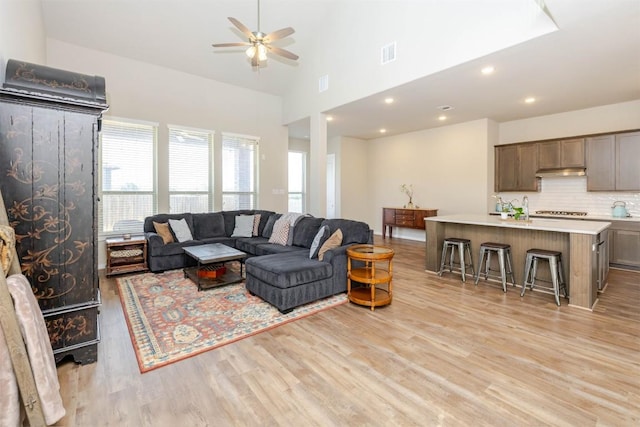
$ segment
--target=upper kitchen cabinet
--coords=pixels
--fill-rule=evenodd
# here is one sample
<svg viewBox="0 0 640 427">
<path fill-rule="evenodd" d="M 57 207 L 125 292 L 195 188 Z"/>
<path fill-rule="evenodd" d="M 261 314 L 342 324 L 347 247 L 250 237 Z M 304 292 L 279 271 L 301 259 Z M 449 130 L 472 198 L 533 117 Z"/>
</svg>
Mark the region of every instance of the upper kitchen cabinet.
<svg viewBox="0 0 640 427">
<path fill-rule="evenodd" d="M 528 143 L 524 144 L 514 144 L 495 147 L 495 191 L 499 192 L 516 191 L 539 191 L 538 185 L 539 181 L 536 177 L 536 172 L 538 168 L 538 144 L 534 143 Z"/>
<path fill-rule="evenodd" d="M 587 170 L 587 191 L 640 191 L 640 147 L 640 132 L 629 132 L 625 133 L 598 136 L 587 138 L 586 144 L 587 152 L 586 164 Z"/>
<path fill-rule="evenodd" d="M 640 191 L 640 132 L 634 132 L 632 133 L 625 133 L 616 135 L 616 191 Z"/>
<path fill-rule="evenodd" d="M 572 139 L 548 141 L 538 143 L 538 165 L 539 169 L 552 169 L 578 167 L 585 167 L 585 142 L 584 138 L 576 138 Z"/>
</svg>

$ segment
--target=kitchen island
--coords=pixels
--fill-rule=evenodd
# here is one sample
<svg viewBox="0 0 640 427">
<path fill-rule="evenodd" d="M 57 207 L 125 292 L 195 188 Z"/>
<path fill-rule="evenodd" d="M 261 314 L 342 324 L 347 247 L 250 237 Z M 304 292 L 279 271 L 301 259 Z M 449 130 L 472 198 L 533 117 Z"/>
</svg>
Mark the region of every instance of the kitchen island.
<svg viewBox="0 0 640 427">
<path fill-rule="evenodd" d="M 426 270 L 434 273 L 439 270 L 443 240 L 447 237 L 470 238 L 476 271 L 480 244 L 484 242 L 497 242 L 511 245 L 514 272 L 517 283 L 522 286 L 526 253 L 528 249 L 534 248 L 561 251 L 563 260 L 563 268 L 571 305 L 588 309 L 592 309 L 597 300 L 598 280 L 606 280 L 602 273 L 603 257 L 608 257 L 606 232 L 612 223 L 597 221 L 547 219 L 536 218 L 528 221 L 504 220 L 496 216 L 466 214 L 431 217 L 425 218 L 426 238 Z M 541 277 L 546 268 L 539 268 Z"/>
</svg>

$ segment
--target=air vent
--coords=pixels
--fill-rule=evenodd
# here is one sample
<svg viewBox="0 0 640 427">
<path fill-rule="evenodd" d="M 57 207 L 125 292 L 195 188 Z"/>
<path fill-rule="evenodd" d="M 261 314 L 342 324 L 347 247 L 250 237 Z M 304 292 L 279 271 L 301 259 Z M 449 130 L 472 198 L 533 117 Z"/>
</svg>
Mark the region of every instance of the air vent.
<svg viewBox="0 0 640 427">
<path fill-rule="evenodd" d="M 394 42 L 386 45 L 381 48 L 381 64 L 383 65 L 393 61 L 396 60 L 396 42 Z"/>
<path fill-rule="evenodd" d="M 323 75 L 325 76 L 320 77 L 318 83 L 318 88 L 319 92 L 323 92 L 327 90 L 329 85 L 329 79 L 328 75 Z"/>
</svg>

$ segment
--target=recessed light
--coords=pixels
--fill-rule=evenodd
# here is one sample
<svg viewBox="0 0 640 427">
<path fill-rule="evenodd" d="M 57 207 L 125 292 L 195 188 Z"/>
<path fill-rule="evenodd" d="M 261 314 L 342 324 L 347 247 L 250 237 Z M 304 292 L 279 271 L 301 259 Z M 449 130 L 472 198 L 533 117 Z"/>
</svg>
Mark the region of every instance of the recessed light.
<svg viewBox="0 0 640 427">
<path fill-rule="evenodd" d="M 444 115 L 440 115 L 438 118 L 438 120 L 443 121 L 445 121 L 447 118 L 448 117 Z"/>
<path fill-rule="evenodd" d="M 529 97 L 525 98 L 524 102 L 530 104 L 535 102 L 536 100 L 536 98 L 534 97 Z"/>
<path fill-rule="evenodd" d="M 386 98 L 385 98 L 384 102 L 387 104 L 390 104 L 394 102 L 394 98 L 390 97 Z"/>
<path fill-rule="evenodd" d="M 330 122 L 334 120 L 332 116 L 327 116 L 326 119 L 326 121 Z"/>
<path fill-rule="evenodd" d="M 378 131 L 383 134 L 387 132 L 388 131 L 384 128 L 382 128 Z"/>
<path fill-rule="evenodd" d="M 487 75 L 492 74 L 495 70 L 496 69 L 492 66 L 487 66 L 483 68 L 482 67 L 481 72 L 482 74 Z"/>
</svg>

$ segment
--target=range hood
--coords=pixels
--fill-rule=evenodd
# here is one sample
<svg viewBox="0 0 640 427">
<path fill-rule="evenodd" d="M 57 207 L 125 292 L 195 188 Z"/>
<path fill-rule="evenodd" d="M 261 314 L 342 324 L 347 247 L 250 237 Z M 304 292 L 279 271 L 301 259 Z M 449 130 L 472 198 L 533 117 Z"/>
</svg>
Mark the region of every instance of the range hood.
<svg viewBox="0 0 640 427">
<path fill-rule="evenodd" d="M 561 168 L 539 169 L 536 173 L 536 177 L 546 178 L 557 177 L 565 177 L 586 176 L 586 169 L 582 167 L 569 167 L 567 168 Z"/>
</svg>

